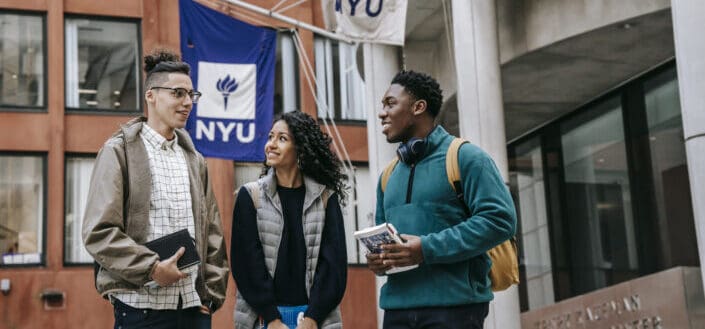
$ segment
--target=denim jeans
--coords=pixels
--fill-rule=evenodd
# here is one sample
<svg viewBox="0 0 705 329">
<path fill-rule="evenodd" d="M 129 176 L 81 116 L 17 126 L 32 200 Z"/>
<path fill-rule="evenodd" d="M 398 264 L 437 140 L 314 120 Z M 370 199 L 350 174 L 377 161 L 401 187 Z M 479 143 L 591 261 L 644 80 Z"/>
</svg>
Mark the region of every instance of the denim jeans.
<svg viewBox="0 0 705 329">
<path fill-rule="evenodd" d="M 167 329 L 211 329 L 211 316 L 200 312 L 198 307 L 175 310 L 163 310 L 137 309 L 129 306 L 113 298 L 113 302 L 115 322 L 114 329 L 139 329 L 144 328 Z"/>
<path fill-rule="evenodd" d="M 472 329 L 482 329 L 484 322 L 489 310 L 489 303 L 482 303 L 445 307 L 433 307 L 391 310 L 385 310 L 383 325 L 383 329 Z"/>
</svg>

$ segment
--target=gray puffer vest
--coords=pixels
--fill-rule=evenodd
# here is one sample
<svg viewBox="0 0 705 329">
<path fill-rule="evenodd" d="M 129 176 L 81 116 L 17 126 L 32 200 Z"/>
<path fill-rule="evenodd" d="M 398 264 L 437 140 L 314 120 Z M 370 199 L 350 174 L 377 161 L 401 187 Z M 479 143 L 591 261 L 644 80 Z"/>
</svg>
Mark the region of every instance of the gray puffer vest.
<svg viewBox="0 0 705 329">
<path fill-rule="evenodd" d="M 274 277 L 277 261 L 279 246 L 284 223 L 280 200 L 277 191 L 277 186 L 274 171 L 270 169 L 267 175 L 254 182 L 245 184 L 257 211 L 257 227 L 265 258 L 265 263 L 270 275 Z M 304 176 L 304 184 L 306 188 L 303 209 L 303 221 L 304 237 L 307 249 L 307 255 L 306 290 L 308 295 L 312 286 L 318 259 L 325 218 L 325 207 L 331 192 L 311 178 Z M 234 313 L 235 329 L 252 329 L 259 325 L 258 315 L 242 297 L 238 290 L 236 298 L 236 304 Z M 342 328 L 342 323 L 339 304 L 318 327 L 322 329 L 333 329 Z"/>
</svg>

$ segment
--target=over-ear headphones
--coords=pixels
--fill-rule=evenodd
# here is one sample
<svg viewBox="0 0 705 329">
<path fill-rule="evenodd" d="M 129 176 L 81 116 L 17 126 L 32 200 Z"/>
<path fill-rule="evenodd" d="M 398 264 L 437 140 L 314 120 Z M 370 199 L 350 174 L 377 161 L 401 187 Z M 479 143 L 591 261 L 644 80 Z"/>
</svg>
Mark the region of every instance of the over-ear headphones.
<svg viewBox="0 0 705 329">
<path fill-rule="evenodd" d="M 405 143 L 401 143 L 396 151 L 399 158 L 403 163 L 407 164 L 411 164 L 415 163 L 421 159 L 425 152 L 427 143 L 425 138 L 412 138 Z"/>
</svg>

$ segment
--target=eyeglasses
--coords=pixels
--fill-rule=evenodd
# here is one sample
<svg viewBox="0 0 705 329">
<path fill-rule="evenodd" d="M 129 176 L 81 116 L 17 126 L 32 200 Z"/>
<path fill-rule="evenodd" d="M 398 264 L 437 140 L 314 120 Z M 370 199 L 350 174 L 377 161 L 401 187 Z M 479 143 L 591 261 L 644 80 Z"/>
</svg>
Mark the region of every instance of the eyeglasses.
<svg viewBox="0 0 705 329">
<path fill-rule="evenodd" d="M 188 90 L 184 88 L 176 88 L 164 87 L 154 86 L 156 87 L 151 87 L 150 90 L 153 89 L 162 89 L 171 90 L 171 95 L 178 99 L 183 99 L 187 94 L 193 103 L 197 103 L 202 94 L 200 92 L 193 90 Z"/>
</svg>

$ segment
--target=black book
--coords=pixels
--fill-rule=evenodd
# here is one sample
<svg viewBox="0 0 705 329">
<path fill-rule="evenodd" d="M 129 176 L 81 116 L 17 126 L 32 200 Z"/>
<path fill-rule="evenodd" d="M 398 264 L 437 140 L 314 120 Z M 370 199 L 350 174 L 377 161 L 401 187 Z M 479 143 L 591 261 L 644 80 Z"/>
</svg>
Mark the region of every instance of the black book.
<svg viewBox="0 0 705 329">
<path fill-rule="evenodd" d="M 182 229 L 182 230 L 166 235 L 154 240 L 145 243 L 145 246 L 158 254 L 161 261 L 163 261 L 173 256 L 180 247 L 185 247 L 185 251 L 181 258 L 177 262 L 177 266 L 180 270 L 200 263 L 200 258 L 197 252 L 195 242 L 191 237 L 187 229 Z"/>
</svg>

